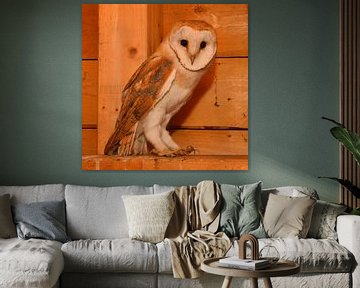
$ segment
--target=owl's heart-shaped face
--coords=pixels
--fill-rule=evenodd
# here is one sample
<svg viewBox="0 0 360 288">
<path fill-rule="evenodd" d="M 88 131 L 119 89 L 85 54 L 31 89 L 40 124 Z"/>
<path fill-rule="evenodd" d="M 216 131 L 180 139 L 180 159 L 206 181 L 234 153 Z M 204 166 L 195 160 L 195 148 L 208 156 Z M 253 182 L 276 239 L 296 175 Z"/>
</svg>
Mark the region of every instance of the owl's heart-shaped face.
<svg viewBox="0 0 360 288">
<path fill-rule="evenodd" d="M 169 42 L 171 47 L 182 66 L 186 69 L 192 71 L 198 71 L 206 68 L 214 57 L 217 49 L 216 38 L 216 34 L 210 25 L 202 21 L 192 21 L 185 23 L 179 27 L 175 27 L 170 34 Z"/>
</svg>

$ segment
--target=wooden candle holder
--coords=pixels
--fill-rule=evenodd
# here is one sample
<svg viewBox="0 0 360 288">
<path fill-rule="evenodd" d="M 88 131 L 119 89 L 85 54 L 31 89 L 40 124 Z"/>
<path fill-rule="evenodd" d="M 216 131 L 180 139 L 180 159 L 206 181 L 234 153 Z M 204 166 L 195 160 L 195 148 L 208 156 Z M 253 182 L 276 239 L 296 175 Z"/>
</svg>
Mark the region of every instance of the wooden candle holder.
<svg viewBox="0 0 360 288">
<path fill-rule="evenodd" d="M 248 242 L 250 243 L 251 253 L 251 259 L 254 260 L 258 260 L 259 258 L 259 245 L 258 240 L 254 235 L 250 234 L 246 234 L 242 236 L 241 236 L 238 242 L 239 246 L 239 253 L 238 255 L 240 259 L 246 259 L 246 242 Z"/>
</svg>

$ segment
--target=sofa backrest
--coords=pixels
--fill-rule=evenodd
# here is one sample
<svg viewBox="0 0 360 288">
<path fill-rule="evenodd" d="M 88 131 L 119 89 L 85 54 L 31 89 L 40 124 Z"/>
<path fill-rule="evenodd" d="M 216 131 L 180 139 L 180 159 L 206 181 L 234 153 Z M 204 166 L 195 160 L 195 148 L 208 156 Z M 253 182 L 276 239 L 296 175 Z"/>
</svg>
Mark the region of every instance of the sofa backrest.
<svg viewBox="0 0 360 288">
<path fill-rule="evenodd" d="M 61 184 L 44 184 L 46 185 L 23 186 L 0 186 L 0 195 L 8 194 L 12 197 L 10 199 L 12 204 L 23 203 L 27 203 L 47 201 L 59 201 L 64 200 L 65 195 L 64 190 L 65 192 L 65 185 Z"/>
<path fill-rule="evenodd" d="M 153 187 L 135 186 L 100 187 L 88 186 L 66 185 L 65 190 L 66 209 L 67 221 L 67 233 L 71 239 L 105 239 L 128 238 L 128 227 L 125 209 L 122 198 L 123 195 L 136 195 L 153 194 Z"/>
</svg>

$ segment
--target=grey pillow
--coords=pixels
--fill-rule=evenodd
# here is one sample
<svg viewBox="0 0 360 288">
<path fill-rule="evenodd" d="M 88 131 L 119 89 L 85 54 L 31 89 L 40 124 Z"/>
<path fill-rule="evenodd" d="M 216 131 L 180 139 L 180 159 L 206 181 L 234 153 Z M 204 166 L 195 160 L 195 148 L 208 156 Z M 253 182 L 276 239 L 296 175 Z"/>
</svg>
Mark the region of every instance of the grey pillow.
<svg viewBox="0 0 360 288">
<path fill-rule="evenodd" d="M 260 204 L 261 182 L 258 183 L 240 186 L 224 184 L 220 185 L 223 199 L 220 217 L 219 231 L 225 232 L 230 237 L 240 237 L 241 235 L 250 233 L 259 238 L 265 238 L 266 234 L 262 224 L 260 213 Z"/>
<path fill-rule="evenodd" d="M 9 194 L 5 194 L 1 196 L 0 197 L 0 238 L 11 238 L 16 237 L 16 231 L 12 216 L 11 211 L 10 197 Z"/>
<path fill-rule="evenodd" d="M 55 240 L 63 243 L 71 240 L 67 235 L 65 229 L 65 201 L 49 201 L 47 202 L 37 202 L 26 204 L 15 204 L 13 207 L 13 213 L 18 235 L 18 237 L 24 239 L 37 238 L 51 240 Z"/>
<path fill-rule="evenodd" d="M 337 240 L 336 224 L 336 220 L 339 215 L 344 213 L 347 208 L 346 206 L 327 202 L 318 200 L 315 205 L 313 212 L 312 217 L 310 228 L 308 234 L 308 238 L 323 239 L 328 239 Z"/>
</svg>

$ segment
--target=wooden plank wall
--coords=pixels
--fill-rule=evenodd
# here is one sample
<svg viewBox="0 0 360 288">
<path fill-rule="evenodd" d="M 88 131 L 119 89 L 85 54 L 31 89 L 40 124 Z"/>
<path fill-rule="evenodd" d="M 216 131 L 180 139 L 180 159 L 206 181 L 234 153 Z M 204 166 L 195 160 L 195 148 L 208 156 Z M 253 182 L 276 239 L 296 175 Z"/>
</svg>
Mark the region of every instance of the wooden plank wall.
<svg viewBox="0 0 360 288">
<path fill-rule="evenodd" d="M 97 154 L 98 114 L 98 33 L 98 11 L 99 9 L 98 4 L 83 4 L 82 7 L 82 155 L 90 155 Z"/>
<path fill-rule="evenodd" d="M 131 76 L 141 64 L 149 56 L 148 37 L 148 13 L 146 4 L 120 4 L 100 5 L 99 10 L 99 87 L 98 120 L 98 154 L 102 154 L 107 141 L 114 129 L 116 120 L 121 106 L 121 92 Z"/>
<path fill-rule="evenodd" d="M 360 0 L 342 0 L 340 3 L 340 23 L 341 41 L 340 45 L 341 51 L 340 83 L 341 105 L 341 123 L 351 130 L 360 135 Z M 341 145 L 341 173 L 340 177 L 351 181 L 355 186 L 360 187 L 360 166 L 356 162 L 352 154 L 345 148 Z M 360 198 L 357 199 L 352 193 L 345 188 L 341 186 L 340 202 L 352 208 L 360 207 Z"/>
<path fill-rule="evenodd" d="M 83 111 L 83 133 L 83 155 L 101 155 L 106 142 L 112 132 L 121 104 L 121 91 L 128 80 L 137 68 L 156 48 L 169 31 L 175 21 L 187 19 L 203 19 L 215 27 L 218 39 L 218 51 L 215 64 L 209 72 L 202 80 L 188 103 L 172 120 L 169 127 L 175 140 L 184 148 L 190 145 L 195 146 L 197 158 L 203 156 L 202 169 L 247 169 L 248 161 L 248 14 L 247 5 L 240 4 L 105 4 L 87 6 L 96 6 L 98 11 L 98 25 L 91 24 L 98 27 L 98 61 L 92 58 L 93 63 L 83 64 Z M 83 169 L 120 169 L 118 164 L 128 160 L 130 164 L 120 164 L 126 169 L 185 169 L 192 169 L 190 164 L 200 160 L 181 159 L 182 163 L 181 168 L 178 159 L 169 160 L 155 159 L 157 164 L 147 162 L 146 158 L 137 159 L 116 159 L 117 164 L 112 168 L 110 159 L 103 160 L 104 156 L 92 156 L 83 160 Z M 221 164 L 225 156 L 233 156 L 232 166 Z M 87 23 L 83 17 L 83 46 L 85 48 Z M 97 79 L 97 93 L 89 91 Z M 95 114 L 94 110 L 95 101 L 97 105 Z M 197 164 L 193 169 L 199 169 Z M 168 161 L 176 163 L 170 165 Z M 85 148 L 85 143 L 90 148 Z"/>
</svg>

